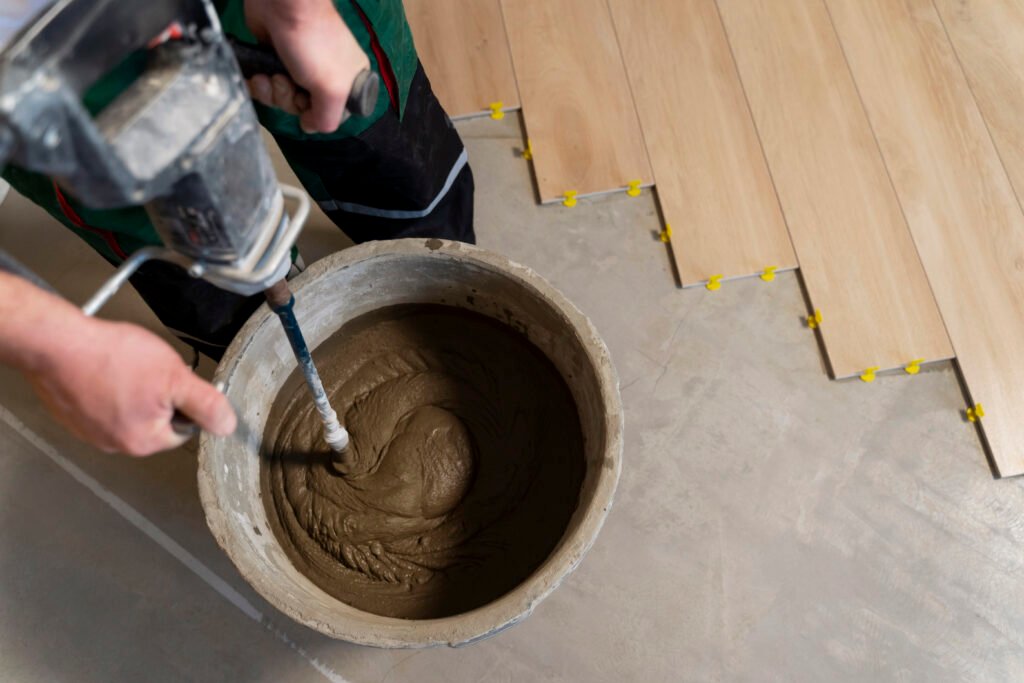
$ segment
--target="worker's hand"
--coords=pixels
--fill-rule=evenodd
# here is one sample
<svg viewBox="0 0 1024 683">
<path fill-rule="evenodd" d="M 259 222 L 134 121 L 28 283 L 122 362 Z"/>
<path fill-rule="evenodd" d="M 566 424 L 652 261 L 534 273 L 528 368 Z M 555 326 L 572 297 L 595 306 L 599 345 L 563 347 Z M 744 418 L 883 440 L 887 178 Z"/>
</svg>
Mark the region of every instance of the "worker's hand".
<svg viewBox="0 0 1024 683">
<path fill-rule="evenodd" d="M 176 409 L 191 419 L 201 428 L 218 435 L 228 435 L 235 430 L 236 418 L 226 398 L 210 384 L 197 377 L 170 346 L 153 334 L 135 325 L 96 320 L 83 317 L 74 325 L 74 337 L 66 340 L 64 350 L 24 373 L 54 417 L 75 435 L 105 451 L 143 456 L 177 447 L 188 440 L 188 436 L 177 434 L 171 429 L 170 422 Z"/>
<path fill-rule="evenodd" d="M 247 25 L 259 41 L 271 44 L 288 70 L 291 77 L 257 75 L 249 79 L 249 88 L 253 98 L 262 103 L 299 116 L 302 129 L 309 133 L 332 133 L 339 127 L 353 81 L 362 70 L 370 68 L 368 58 L 330 0 L 245 0 L 244 8 Z M 309 93 L 301 92 L 296 84 Z"/>
<path fill-rule="evenodd" d="M 169 424 L 176 408 L 193 420 L 201 428 L 221 436 L 234 432 L 236 419 L 230 404 L 216 388 L 196 377 L 169 345 L 141 327 L 89 318 L 69 302 L 0 269 L 0 362 L 22 371 L 56 419 L 76 435 L 104 450 L 146 455 L 176 447 L 188 439 L 175 433 Z"/>
</svg>

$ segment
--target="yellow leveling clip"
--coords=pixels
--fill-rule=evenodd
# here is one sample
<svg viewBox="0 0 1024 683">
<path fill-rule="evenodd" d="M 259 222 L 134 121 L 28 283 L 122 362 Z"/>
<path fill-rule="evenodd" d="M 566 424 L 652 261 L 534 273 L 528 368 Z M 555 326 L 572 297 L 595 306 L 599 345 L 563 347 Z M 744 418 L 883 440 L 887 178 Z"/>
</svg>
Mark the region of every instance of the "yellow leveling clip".
<svg viewBox="0 0 1024 683">
<path fill-rule="evenodd" d="M 705 288 L 710 291 L 715 291 L 721 289 L 721 280 L 724 276 L 721 274 L 710 276 Z"/>
<path fill-rule="evenodd" d="M 981 420 L 985 415 L 985 411 L 980 403 L 967 409 L 966 414 L 968 421 L 973 423 Z"/>
<path fill-rule="evenodd" d="M 672 230 L 670 224 L 666 224 L 664 229 L 660 234 L 660 238 L 663 243 L 670 243 L 672 235 Z"/>
<path fill-rule="evenodd" d="M 880 368 L 879 366 L 875 366 L 867 369 L 859 377 L 862 381 L 868 383 L 873 382 L 876 378 L 876 373 Z"/>
<path fill-rule="evenodd" d="M 628 183 L 627 190 L 627 195 L 631 197 L 639 197 L 642 193 L 640 186 L 643 180 L 633 180 Z"/>
<path fill-rule="evenodd" d="M 807 324 L 810 329 L 817 329 L 822 322 L 823 317 L 819 309 L 815 309 L 814 313 L 807 317 Z"/>
<path fill-rule="evenodd" d="M 563 205 L 570 208 L 577 206 L 577 199 L 578 191 L 567 191 L 563 193 Z"/>
<path fill-rule="evenodd" d="M 523 150 L 522 157 L 523 159 L 529 161 L 533 159 L 532 147 L 531 143 L 529 139 L 527 139 L 524 151 Z"/>
<path fill-rule="evenodd" d="M 777 266 L 770 266 L 765 268 L 763 272 L 760 275 L 760 279 L 766 282 L 770 282 L 774 280 L 776 276 L 775 271 L 777 270 Z"/>
<path fill-rule="evenodd" d="M 495 120 L 500 120 L 505 117 L 505 113 L 503 110 L 504 105 L 503 101 L 497 101 L 492 103 L 488 106 L 491 111 L 490 117 Z"/>
<path fill-rule="evenodd" d="M 912 360 L 909 364 L 904 367 L 904 369 L 907 374 L 914 375 L 918 374 L 920 371 L 920 365 L 926 360 L 922 358 Z"/>
</svg>

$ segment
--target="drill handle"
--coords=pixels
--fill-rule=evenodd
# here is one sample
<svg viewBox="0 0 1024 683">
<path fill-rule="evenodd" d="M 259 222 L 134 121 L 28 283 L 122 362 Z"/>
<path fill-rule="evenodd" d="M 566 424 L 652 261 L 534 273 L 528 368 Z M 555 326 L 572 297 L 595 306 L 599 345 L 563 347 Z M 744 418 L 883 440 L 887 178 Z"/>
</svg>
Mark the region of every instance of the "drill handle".
<svg viewBox="0 0 1024 683">
<path fill-rule="evenodd" d="M 0 122 L 0 171 L 3 170 L 13 152 L 15 141 L 14 135 L 11 130 L 5 127 Z"/>
<path fill-rule="evenodd" d="M 235 55 L 243 75 L 247 79 L 259 74 L 271 76 L 279 74 L 290 77 L 286 67 L 272 48 L 242 42 L 228 35 L 227 40 Z M 379 93 L 380 80 L 378 75 L 369 69 L 365 69 L 358 74 L 353 82 L 349 97 L 346 104 L 346 113 L 343 117 L 343 121 L 350 115 L 365 117 L 372 113 L 376 105 Z"/>
</svg>

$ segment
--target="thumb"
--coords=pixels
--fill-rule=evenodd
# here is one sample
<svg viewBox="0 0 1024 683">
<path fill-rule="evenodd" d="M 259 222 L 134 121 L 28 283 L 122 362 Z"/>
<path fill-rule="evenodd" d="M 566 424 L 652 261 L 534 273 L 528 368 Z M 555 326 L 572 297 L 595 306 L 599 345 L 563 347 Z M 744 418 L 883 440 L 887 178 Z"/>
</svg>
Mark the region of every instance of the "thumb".
<svg viewBox="0 0 1024 683">
<path fill-rule="evenodd" d="M 173 401 L 174 406 L 198 425 L 201 429 L 219 436 L 227 436 L 235 431 L 237 420 L 233 409 L 225 396 L 212 385 L 197 377 L 191 371 L 183 370 L 183 374 L 176 386 Z"/>
</svg>

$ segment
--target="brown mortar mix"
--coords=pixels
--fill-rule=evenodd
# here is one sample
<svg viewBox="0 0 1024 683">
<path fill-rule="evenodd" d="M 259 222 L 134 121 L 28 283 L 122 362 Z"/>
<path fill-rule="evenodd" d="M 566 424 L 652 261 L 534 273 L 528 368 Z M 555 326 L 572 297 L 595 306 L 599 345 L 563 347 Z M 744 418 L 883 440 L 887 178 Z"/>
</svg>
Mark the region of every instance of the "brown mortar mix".
<svg viewBox="0 0 1024 683">
<path fill-rule="evenodd" d="M 265 433 L 260 485 L 273 532 L 295 566 L 328 594 L 358 609 L 385 616 L 420 620 L 455 615 L 487 604 L 524 582 L 547 558 L 559 542 L 578 503 L 585 467 L 580 421 L 571 393 L 555 366 L 517 330 L 485 316 L 445 305 L 399 305 L 372 312 L 347 323 L 313 353 L 329 397 L 352 438 L 344 469 L 337 466 L 321 436 L 319 418 L 297 370 L 286 382 L 273 405 Z"/>
</svg>

